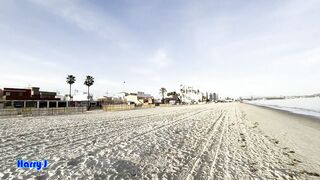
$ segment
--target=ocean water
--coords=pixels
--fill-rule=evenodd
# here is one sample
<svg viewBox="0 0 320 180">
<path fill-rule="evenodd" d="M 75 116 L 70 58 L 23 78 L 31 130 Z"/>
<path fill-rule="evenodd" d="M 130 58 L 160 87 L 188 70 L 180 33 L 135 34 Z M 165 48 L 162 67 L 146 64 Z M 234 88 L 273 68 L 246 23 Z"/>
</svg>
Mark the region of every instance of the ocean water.
<svg viewBox="0 0 320 180">
<path fill-rule="evenodd" d="M 247 101 L 246 103 L 259 105 L 268 107 L 276 109 L 284 110 L 299 114 L 308 115 L 318 117 L 320 118 L 320 97 L 316 97 L 312 98 L 297 98 L 291 99 L 271 100 L 265 100 Z"/>
</svg>

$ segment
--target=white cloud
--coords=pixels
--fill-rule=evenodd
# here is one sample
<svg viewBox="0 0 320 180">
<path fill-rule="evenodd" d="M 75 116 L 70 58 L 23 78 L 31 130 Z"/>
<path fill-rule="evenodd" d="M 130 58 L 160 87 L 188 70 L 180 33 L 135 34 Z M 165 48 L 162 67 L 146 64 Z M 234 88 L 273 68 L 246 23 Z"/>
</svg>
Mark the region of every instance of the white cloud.
<svg viewBox="0 0 320 180">
<path fill-rule="evenodd" d="M 161 77 L 163 74 L 163 69 L 169 66 L 171 63 L 172 62 L 165 51 L 161 49 L 158 49 L 158 50 L 154 52 L 152 56 L 150 58 L 146 58 L 146 64 L 143 64 L 143 67 L 133 67 L 130 69 L 130 73 L 131 72 L 147 79 L 153 82 L 159 82 L 161 81 Z"/>
<path fill-rule="evenodd" d="M 154 82 L 159 82 L 161 80 L 160 73 L 158 70 L 156 70 L 153 68 L 152 67 L 148 68 L 149 67 L 144 68 L 134 67 L 135 68 L 131 68 L 130 71 L 131 72 L 141 77 L 145 77 L 143 78 L 150 80 Z"/>
<path fill-rule="evenodd" d="M 34 64 L 47 67 L 53 68 L 59 66 L 54 62 L 56 61 L 48 61 L 48 57 L 43 57 L 27 53 L 19 51 L 11 51 L 7 53 L 0 53 L 0 54 L 2 57 L 6 57 L 7 61 L 4 62 L 4 64 L 8 63 L 13 64 L 11 63 L 20 64 L 29 64 L 34 65 Z"/>
<path fill-rule="evenodd" d="M 316 68 L 320 66 L 319 33 L 319 24 L 316 18 L 320 15 L 317 9 L 320 1 L 315 0 L 305 1 L 294 0 L 253 3 L 242 3 L 238 6 L 229 6 L 233 3 L 220 2 L 216 12 L 212 3 L 196 3 L 192 0 L 189 6 L 185 7 L 188 2 L 180 4 L 176 3 L 167 8 L 165 4 L 151 2 L 145 4 L 154 5 L 152 9 L 147 10 L 142 8 L 144 3 L 131 4 L 127 6 L 125 2 L 120 6 L 114 5 L 115 10 L 110 11 L 109 2 L 105 2 L 98 8 L 93 1 L 63 0 L 29 0 L 33 6 L 27 5 L 23 2 L 13 1 L 11 9 L 4 5 L 0 7 L 8 9 L 0 13 L 2 31 L 0 35 L 4 40 L 0 42 L 1 73 L 9 76 L 0 76 L 0 84 L 24 85 L 28 83 L 38 84 L 45 89 L 55 87 L 68 90 L 65 81 L 66 74 L 72 73 L 78 78 L 74 88 L 86 90 L 82 78 L 87 74 L 95 73 L 96 82 L 92 89 L 96 92 L 103 93 L 107 90 L 119 91 L 122 87 L 121 80 L 129 81 L 127 85 L 137 89 L 157 92 L 159 86 L 172 87 L 181 83 L 185 82 L 198 88 L 221 92 L 221 94 L 235 95 L 278 93 L 276 92 L 301 93 L 319 89 L 316 83 L 319 79 L 320 75 Z M 55 19 L 51 26 L 47 26 L 48 21 Z M 26 26 L 25 22 L 30 22 L 30 27 Z M 60 77 L 55 79 L 50 77 Z M 131 11 L 136 13 L 127 13 Z"/>
<path fill-rule="evenodd" d="M 170 65 L 171 61 L 172 60 L 168 57 L 167 52 L 161 49 L 160 49 L 156 51 L 151 58 L 148 59 L 148 62 L 152 64 L 152 66 L 154 66 L 160 68 L 164 68 Z"/>
<path fill-rule="evenodd" d="M 127 47 L 129 43 L 127 41 L 129 38 L 129 33 L 126 29 L 120 22 L 111 17 L 104 14 L 99 13 L 93 9 L 88 6 L 83 6 L 79 1 L 69 0 L 68 1 L 62 0 L 45 0 L 47 1 L 39 0 L 29 0 L 35 4 L 45 8 L 48 11 L 59 16 L 68 22 L 76 26 L 85 31 L 91 32 L 107 40 L 113 41 L 121 47 Z"/>
</svg>

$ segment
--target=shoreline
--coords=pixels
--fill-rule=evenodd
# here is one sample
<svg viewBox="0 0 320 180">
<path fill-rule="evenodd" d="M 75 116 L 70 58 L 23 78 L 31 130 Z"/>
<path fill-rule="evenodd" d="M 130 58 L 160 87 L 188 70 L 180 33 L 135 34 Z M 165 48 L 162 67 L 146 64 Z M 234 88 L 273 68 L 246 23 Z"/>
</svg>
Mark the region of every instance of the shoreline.
<svg viewBox="0 0 320 180">
<path fill-rule="evenodd" d="M 266 106 L 254 104 L 244 103 L 243 104 L 251 106 L 260 108 L 271 111 L 281 114 L 293 117 L 294 119 L 295 117 L 303 119 L 304 121 L 309 123 L 311 126 L 311 124 L 314 125 L 319 126 L 318 130 L 319 129 L 320 131 L 320 121 L 320 117 L 309 115 L 296 113 L 291 111 L 280 109 L 278 109 Z M 312 127 L 314 127 L 313 125 Z"/>
<path fill-rule="evenodd" d="M 293 113 L 289 111 L 280 110 L 267 107 L 250 104 L 243 103 L 238 105 L 244 114 L 245 113 L 248 123 L 253 124 L 257 124 L 258 129 L 266 136 L 273 140 L 277 141 L 282 148 L 287 148 L 291 149 L 295 152 L 292 156 L 302 162 L 300 165 L 308 169 L 312 169 L 316 172 L 320 172 L 320 157 L 317 155 L 320 150 L 320 122 L 319 118 L 311 116 Z"/>
</svg>

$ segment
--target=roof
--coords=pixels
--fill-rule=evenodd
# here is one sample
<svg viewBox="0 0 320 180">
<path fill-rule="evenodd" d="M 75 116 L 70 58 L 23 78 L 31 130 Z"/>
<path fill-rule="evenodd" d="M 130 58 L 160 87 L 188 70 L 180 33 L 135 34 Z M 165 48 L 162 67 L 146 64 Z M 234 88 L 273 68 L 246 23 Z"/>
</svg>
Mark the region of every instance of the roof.
<svg viewBox="0 0 320 180">
<path fill-rule="evenodd" d="M 138 98 L 154 98 L 149 94 L 138 94 Z"/>
<path fill-rule="evenodd" d="M 154 97 L 149 94 L 139 93 L 130 93 L 125 96 L 133 95 L 131 96 L 137 96 L 139 98 L 152 98 Z"/>
<path fill-rule="evenodd" d="M 30 89 L 18 88 L 4 88 L 3 91 L 7 91 L 16 92 L 23 92 L 30 91 Z"/>
</svg>

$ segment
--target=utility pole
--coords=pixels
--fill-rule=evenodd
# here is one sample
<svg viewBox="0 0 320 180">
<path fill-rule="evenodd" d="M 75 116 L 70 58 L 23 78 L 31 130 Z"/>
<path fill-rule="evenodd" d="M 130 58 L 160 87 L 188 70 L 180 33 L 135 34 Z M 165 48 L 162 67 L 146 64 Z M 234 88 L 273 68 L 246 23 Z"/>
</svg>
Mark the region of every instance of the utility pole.
<svg viewBox="0 0 320 180">
<path fill-rule="evenodd" d="M 125 94 L 125 83 L 127 82 L 123 81 L 123 91 Z"/>
</svg>

